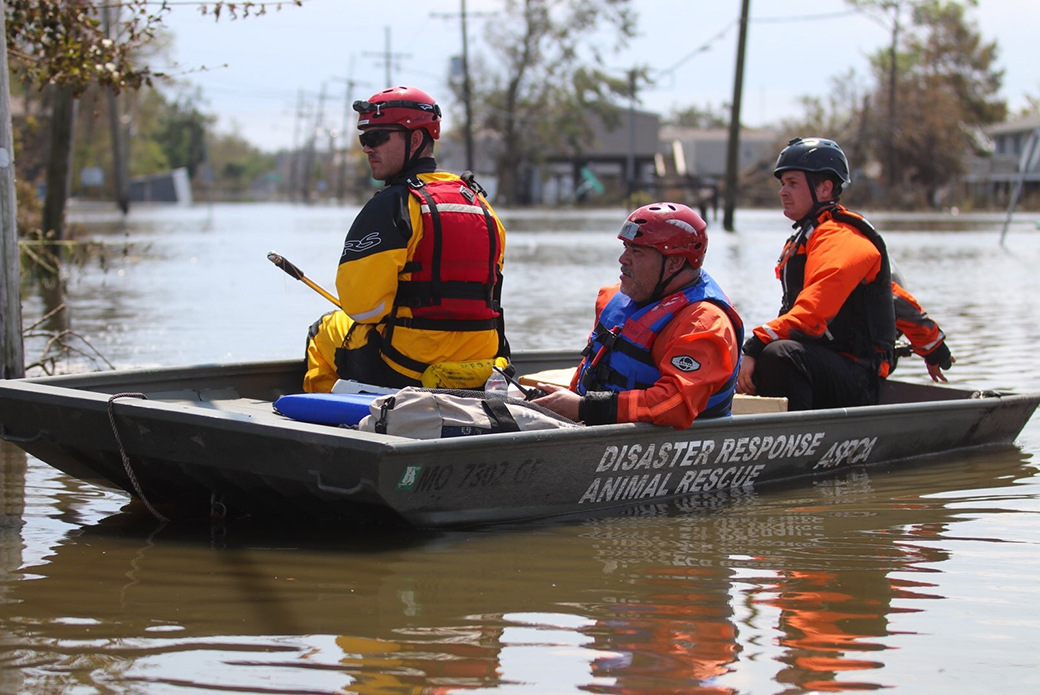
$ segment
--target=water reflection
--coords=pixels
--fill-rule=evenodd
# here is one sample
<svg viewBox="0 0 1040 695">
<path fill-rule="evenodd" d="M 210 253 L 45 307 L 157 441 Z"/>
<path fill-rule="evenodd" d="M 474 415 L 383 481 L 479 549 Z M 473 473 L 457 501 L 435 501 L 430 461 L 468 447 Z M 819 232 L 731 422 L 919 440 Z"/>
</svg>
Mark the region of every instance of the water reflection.
<svg viewBox="0 0 1040 695">
<path fill-rule="evenodd" d="M 1 588 L 0 624 L 7 633 L 3 671 L 20 674 L 22 690 L 64 690 L 89 681 L 113 687 L 173 687 L 375 692 L 515 689 L 519 692 L 654 692 L 683 687 L 685 692 L 745 693 L 740 673 L 755 669 L 784 686 L 820 691 L 887 686 L 881 653 L 912 636 L 892 625 L 902 612 L 923 610 L 923 603 L 941 599 L 928 578 L 941 571 L 948 554 L 939 543 L 963 517 L 959 508 L 976 496 L 997 494 L 1034 471 L 1014 452 L 876 475 L 861 472 L 801 490 L 691 500 L 639 508 L 628 517 L 461 532 L 353 532 L 349 529 L 314 529 L 305 540 L 289 529 L 157 527 L 147 515 L 128 511 L 109 516 L 64 537 L 45 559 L 9 563 Z"/>
</svg>

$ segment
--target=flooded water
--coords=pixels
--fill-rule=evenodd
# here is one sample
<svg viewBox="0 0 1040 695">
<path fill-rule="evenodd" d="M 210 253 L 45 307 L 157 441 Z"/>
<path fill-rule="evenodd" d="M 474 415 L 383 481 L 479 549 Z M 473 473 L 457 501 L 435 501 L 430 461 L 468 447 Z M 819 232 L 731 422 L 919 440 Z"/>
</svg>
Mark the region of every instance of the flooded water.
<svg viewBox="0 0 1040 695">
<path fill-rule="evenodd" d="M 785 693 L 885 689 L 909 693 L 1037 692 L 1040 683 L 1040 476 L 1040 418 L 1032 419 L 1013 449 L 949 457 L 922 467 L 847 473 L 844 477 L 722 500 L 696 511 L 648 506 L 619 517 L 446 532 L 357 530 L 343 527 L 248 529 L 162 527 L 124 497 L 65 476 L 5 442 L 0 447 L 0 692 L 525 693 Z M 47 327 L 65 326 L 117 367 L 301 357 L 307 326 L 331 305 L 269 263 L 265 253 L 276 250 L 331 290 L 341 241 L 357 209 L 253 205 L 133 210 L 127 221 L 106 212 L 80 212 L 75 219 L 110 246 L 107 258 L 71 272 L 64 293 L 29 286 L 24 302 L 26 326 L 64 300 L 69 310 Z M 945 329 L 958 362 L 948 375 L 956 387 L 1040 392 L 1040 238 L 1036 216 L 1018 215 L 1004 247 L 998 243 L 1003 216 L 874 216 L 910 288 Z M 621 211 L 502 212 L 509 231 L 504 302 L 514 349 L 580 346 L 590 328 L 595 288 L 617 279 Z M 775 316 L 780 290 L 771 270 L 789 228 L 775 211 L 738 211 L 738 234 L 726 234 L 713 222 L 707 264 L 751 326 Z M 928 379 L 920 360 L 903 360 L 896 377 L 919 382 Z M 37 360 L 45 345 L 40 337 L 27 343 L 28 360 Z"/>
</svg>

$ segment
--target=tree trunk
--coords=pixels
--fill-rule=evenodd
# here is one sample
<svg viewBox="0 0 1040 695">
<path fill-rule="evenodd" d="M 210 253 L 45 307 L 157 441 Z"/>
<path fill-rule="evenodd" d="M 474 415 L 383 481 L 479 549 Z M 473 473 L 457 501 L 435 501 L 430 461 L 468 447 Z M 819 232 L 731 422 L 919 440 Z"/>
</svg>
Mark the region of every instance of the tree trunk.
<svg viewBox="0 0 1040 695">
<path fill-rule="evenodd" d="M 124 216 L 128 213 L 129 207 L 128 154 L 127 149 L 128 139 L 125 135 L 120 112 L 118 96 L 114 88 L 108 88 L 106 96 L 107 100 L 113 163 L 112 171 L 115 195 L 117 204 Z M 115 7 L 104 6 L 103 11 L 103 20 L 106 37 L 111 40 L 116 39 L 116 33 L 113 28 L 112 10 L 115 10 L 115 22 L 119 21 L 122 10 L 121 6 L 118 2 Z"/>
<path fill-rule="evenodd" d="M 70 87 L 60 86 L 55 88 L 54 97 L 51 107 L 51 145 L 47 169 L 46 184 L 47 188 L 42 215 L 42 228 L 48 238 L 58 241 L 64 239 L 64 217 L 69 188 L 73 140 L 73 126 L 75 117 L 76 101 Z M 58 246 L 50 250 L 58 256 Z"/>
<path fill-rule="evenodd" d="M 22 336 L 22 322 L 20 288 L 20 270 L 16 218 L 16 196 L 15 189 L 13 147 L 5 21 L 6 11 L 4 0 L 0 0 L 0 359 L 0 378 L 20 378 L 24 376 L 24 346 Z"/>
<path fill-rule="evenodd" d="M 893 22 L 889 61 L 889 73 L 888 138 L 897 143 L 901 139 L 897 137 L 897 72 L 897 53 L 899 29 L 899 4 L 893 4 Z M 888 148 L 885 174 L 889 197 L 895 192 L 900 177 L 898 172 L 897 157 L 898 146 L 890 144 Z"/>
<path fill-rule="evenodd" d="M 128 213 L 129 205 L 128 154 L 126 146 L 128 142 L 125 136 L 120 113 L 118 97 L 112 89 L 107 89 L 107 97 L 109 112 L 109 122 L 112 148 L 113 166 L 113 179 L 116 201 L 119 208 L 124 215 Z"/>
</svg>

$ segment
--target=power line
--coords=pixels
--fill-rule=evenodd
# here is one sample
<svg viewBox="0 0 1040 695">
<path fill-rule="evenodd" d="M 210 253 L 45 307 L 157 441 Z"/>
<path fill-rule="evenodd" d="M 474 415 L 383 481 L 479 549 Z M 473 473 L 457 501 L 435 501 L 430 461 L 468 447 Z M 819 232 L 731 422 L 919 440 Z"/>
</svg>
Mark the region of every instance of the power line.
<svg viewBox="0 0 1040 695">
<path fill-rule="evenodd" d="M 710 49 L 714 44 L 720 40 L 735 26 L 739 23 L 739 19 L 735 19 L 724 27 L 722 30 L 712 37 L 706 42 L 682 58 L 670 67 L 658 72 L 658 75 L 664 76 L 673 72 L 686 62 L 697 55 Z"/>
<path fill-rule="evenodd" d="M 672 73 L 695 56 L 711 49 L 713 45 L 726 36 L 733 28 L 739 24 L 739 18 L 736 18 L 725 26 L 722 30 L 668 68 L 657 72 L 658 76 L 664 76 Z M 859 10 L 850 10 L 846 11 L 808 15 L 790 16 L 758 17 L 750 18 L 750 22 L 772 23 L 791 22 L 814 21 L 832 19 L 858 14 Z"/>
<path fill-rule="evenodd" d="M 819 14 L 795 16 L 757 17 L 750 18 L 750 22 L 787 22 L 810 21 L 833 19 L 860 13 L 860 11 L 854 9 L 845 11 Z"/>
</svg>

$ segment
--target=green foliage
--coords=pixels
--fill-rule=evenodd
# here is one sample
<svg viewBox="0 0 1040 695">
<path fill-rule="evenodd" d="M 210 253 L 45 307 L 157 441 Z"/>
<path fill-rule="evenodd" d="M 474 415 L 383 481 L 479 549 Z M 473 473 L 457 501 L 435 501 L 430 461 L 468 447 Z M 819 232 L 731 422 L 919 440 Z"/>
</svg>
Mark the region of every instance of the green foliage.
<svg viewBox="0 0 1040 695">
<path fill-rule="evenodd" d="M 129 139 L 129 156 L 128 167 L 130 176 L 144 176 L 166 172 L 173 168 L 166 150 L 160 136 L 168 119 L 165 114 L 171 109 L 170 100 L 165 97 L 161 89 L 151 88 L 124 95 L 117 106 L 120 111 L 120 120 L 129 122 L 133 127 L 133 137 Z M 102 147 L 106 148 L 106 156 L 94 165 L 111 160 L 111 133 L 107 111 L 103 114 L 96 114 L 98 121 L 106 124 Z"/>
<path fill-rule="evenodd" d="M 854 148 L 861 135 L 860 129 L 866 119 L 871 117 L 871 101 L 875 96 L 869 84 L 865 84 L 852 68 L 829 79 L 829 88 L 824 97 L 810 96 L 801 96 L 802 116 L 782 121 L 780 128 L 783 134 L 781 145 L 786 143 L 791 137 L 800 136 L 805 137 L 813 135 L 832 138 L 841 143 L 844 149 Z"/>
<path fill-rule="evenodd" d="M 224 199 L 246 199 L 252 186 L 262 177 L 275 169 L 276 159 L 274 155 L 264 153 L 237 134 L 209 134 L 209 164 L 214 176 L 214 186 Z"/>
<path fill-rule="evenodd" d="M 16 224 L 19 237 L 27 237 L 33 232 L 39 229 L 41 222 L 41 206 L 37 196 L 36 186 L 27 181 L 17 179 L 15 183 L 16 189 Z"/>
<path fill-rule="evenodd" d="M 138 137 L 133 140 L 130 150 L 129 172 L 134 176 L 146 176 L 169 171 L 173 168 L 161 143 L 154 140 Z"/>
<path fill-rule="evenodd" d="M 967 12 L 977 3 L 946 0 L 847 0 L 851 4 L 886 23 L 892 31 L 892 43 L 872 56 L 872 83 L 861 89 L 852 74 L 837 78 L 828 99 L 805 99 L 805 116 L 796 123 L 786 123 L 785 135 L 811 132 L 838 140 L 849 156 L 856 183 L 845 196 L 857 205 L 871 195 L 880 194 L 882 203 L 899 208 L 938 204 L 943 191 L 963 173 L 967 157 L 976 147 L 980 128 L 1006 118 L 1006 103 L 998 96 L 1004 73 L 997 67 L 998 43 L 985 41 Z M 864 179 L 874 179 L 870 186 Z"/>
<path fill-rule="evenodd" d="M 160 117 L 160 125 L 155 137 L 165 155 L 171 168 L 187 167 L 189 177 L 194 178 L 199 166 L 206 159 L 206 128 L 216 120 L 211 116 L 203 115 L 198 109 L 195 102 L 191 97 L 184 101 L 178 101 L 171 104 Z"/>
<path fill-rule="evenodd" d="M 996 67 L 997 47 L 995 42 L 984 42 L 976 27 L 969 21 L 963 3 L 930 0 L 915 5 L 897 57 L 895 90 L 890 90 L 891 68 L 889 53 L 875 57 L 879 88 L 875 101 L 879 115 L 866 130 L 877 158 L 887 168 L 886 179 L 892 187 L 888 196 L 896 203 L 914 205 L 922 202 L 934 204 L 939 191 L 965 171 L 965 155 L 974 148 L 974 133 L 983 126 L 1002 120 L 1006 115 L 1006 104 L 998 95 L 1004 72 Z"/>
<path fill-rule="evenodd" d="M 203 112 L 197 93 L 167 98 L 160 90 L 152 88 L 122 95 L 120 108 L 127 122 L 132 122 L 134 134 L 129 143 L 129 176 L 136 177 L 157 174 L 179 167 L 188 168 L 190 178 L 198 185 L 199 173 L 205 163 L 214 174 L 213 187 L 225 197 L 241 200 L 255 180 L 274 168 L 274 155 L 266 155 L 237 135 L 222 135 L 213 132 L 214 117 Z M 78 175 L 74 177 L 75 195 L 97 198 L 110 199 L 114 196 L 114 180 L 110 125 L 108 113 L 111 102 L 100 97 L 95 86 L 87 91 L 81 101 L 92 108 L 79 110 L 72 169 L 76 174 L 86 167 L 100 167 L 106 172 L 105 185 L 100 189 L 89 190 L 78 187 Z"/>
<path fill-rule="evenodd" d="M 52 84 L 68 85 L 78 97 L 92 84 L 100 84 L 117 90 L 138 89 L 162 73 L 152 73 L 148 67 L 137 67 L 132 59 L 133 50 L 153 38 L 162 21 L 162 14 L 170 10 L 164 2 L 154 14 L 149 8 L 153 3 L 146 0 L 123 0 L 122 4 L 128 11 L 120 24 L 121 38 L 117 41 L 107 37 L 102 15 L 110 9 L 105 3 L 92 0 L 6 0 L 6 32 L 11 66 L 39 88 Z"/>
<path fill-rule="evenodd" d="M 1005 71 L 995 68 L 999 50 L 996 41 L 984 42 L 976 27 L 968 21 L 964 4 L 940 0 L 932 0 L 916 5 L 913 14 L 913 22 L 918 31 L 908 33 L 906 50 L 912 59 L 907 71 L 912 79 L 934 90 L 950 90 L 963 120 L 973 124 L 987 124 L 1001 121 L 1006 115 L 1006 104 L 997 97 Z"/>
</svg>

